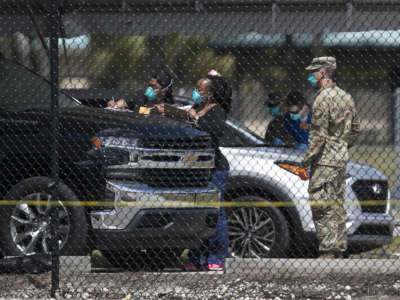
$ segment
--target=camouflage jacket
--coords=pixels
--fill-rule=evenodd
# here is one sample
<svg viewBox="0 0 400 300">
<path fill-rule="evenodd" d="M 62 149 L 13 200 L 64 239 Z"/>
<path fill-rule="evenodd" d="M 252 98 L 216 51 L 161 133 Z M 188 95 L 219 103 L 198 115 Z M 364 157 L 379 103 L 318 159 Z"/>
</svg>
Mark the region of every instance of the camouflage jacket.
<svg viewBox="0 0 400 300">
<path fill-rule="evenodd" d="M 349 159 L 348 149 L 354 142 L 356 137 L 360 130 L 360 122 L 357 117 L 354 102 L 350 94 L 347 93 L 334 84 L 321 88 L 317 93 L 312 108 L 312 113 L 311 126 L 309 136 L 308 148 L 303 161 L 303 166 L 309 166 L 315 164 L 329 166 L 344 167 Z"/>
</svg>

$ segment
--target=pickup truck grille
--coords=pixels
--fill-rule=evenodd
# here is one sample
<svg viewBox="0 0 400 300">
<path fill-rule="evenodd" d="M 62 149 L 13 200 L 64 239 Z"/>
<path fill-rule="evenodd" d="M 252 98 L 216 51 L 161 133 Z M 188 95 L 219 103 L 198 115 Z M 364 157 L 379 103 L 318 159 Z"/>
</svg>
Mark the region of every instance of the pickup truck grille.
<svg viewBox="0 0 400 300">
<path fill-rule="evenodd" d="M 358 180 L 351 186 L 361 204 L 361 209 L 363 213 L 385 213 L 388 195 L 388 182 L 381 180 Z M 374 200 L 378 203 L 368 203 L 368 201 L 372 201 Z"/>
<path fill-rule="evenodd" d="M 209 184 L 211 177 L 211 169 L 138 169 L 138 175 L 137 180 L 152 187 L 205 187 Z"/>
<path fill-rule="evenodd" d="M 160 137 L 150 136 L 139 140 L 137 146 L 132 149 L 124 149 L 112 147 L 104 147 L 103 151 L 107 164 L 107 178 L 135 181 L 153 187 L 167 188 L 206 187 L 210 184 L 212 172 L 215 166 L 211 136 Z"/>
<path fill-rule="evenodd" d="M 152 137 L 148 137 L 141 140 L 141 147 L 146 148 L 172 149 L 192 150 L 199 149 L 211 149 L 212 145 L 211 136 L 197 136 L 195 137 L 173 138 L 164 137 L 164 138 L 157 137 L 157 138 Z"/>
</svg>

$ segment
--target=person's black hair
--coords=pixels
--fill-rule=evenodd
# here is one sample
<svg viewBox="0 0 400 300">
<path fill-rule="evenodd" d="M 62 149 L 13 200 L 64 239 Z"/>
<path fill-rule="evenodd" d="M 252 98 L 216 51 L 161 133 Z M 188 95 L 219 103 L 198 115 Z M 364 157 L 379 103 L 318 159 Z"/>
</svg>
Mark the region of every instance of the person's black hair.
<svg viewBox="0 0 400 300">
<path fill-rule="evenodd" d="M 270 107 L 274 107 L 279 106 L 282 102 L 282 98 L 280 94 L 273 92 L 268 94 L 268 99 L 266 101 L 267 106 Z"/>
<path fill-rule="evenodd" d="M 162 88 L 168 88 L 167 92 L 164 97 L 164 101 L 167 103 L 172 104 L 174 101 L 172 93 L 173 91 L 172 87 L 173 85 L 173 80 L 172 76 L 168 73 L 164 71 L 161 71 L 156 74 L 155 73 L 152 77 L 156 79 L 159 84 L 160 84 Z"/>
<path fill-rule="evenodd" d="M 213 98 L 216 103 L 220 105 L 224 110 L 227 115 L 230 112 L 232 100 L 231 98 L 232 94 L 232 90 L 229 84 L 224 77 L 218 76 L 208 75 L 206 78 L 210 80 L 210 92 L 214 95 Z"/>
<path fill-rule="evenodd" d="M 290 91 L 286 98 L 286 103 L 288 106 L 295 105 L 301 107 L 303 107 L 305 104 L 306 106 L 306 100 L 302 93 L 301 93 L 298 91 Z"/>
</svg>

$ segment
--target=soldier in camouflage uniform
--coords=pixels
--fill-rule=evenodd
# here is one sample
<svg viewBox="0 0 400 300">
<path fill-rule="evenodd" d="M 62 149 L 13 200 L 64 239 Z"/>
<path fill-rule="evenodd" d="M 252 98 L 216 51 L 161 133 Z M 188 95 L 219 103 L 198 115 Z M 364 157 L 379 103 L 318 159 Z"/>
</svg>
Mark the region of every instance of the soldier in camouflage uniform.
<svg viewBox="0 0 400 300">
<path fill-rule="evenodd" d="M 326 258 L 341 257 L 347 248 L 346 215 L 344 208 L 345 192 L 346 187 L 345 178 L 346 165 L 349 159 L 348 149 L 352 144 L 360 129 L 360 123 L 357 117 L 354 102 L 351 95 L 336 86 L 332 79 L 333 72 L 336 68 L 336 59 L 332 57 L 318 57 L 313 59 L 311 65 L 305 69 L 311 72 L 307 79 L 318 91 L 312 106 L 312 114 L 308 148 L 302 163 L 304 167 L 310 167 L 309 194 L 313 217 L 319 242 L 319 249 L 321 256 Z"/>
</svg>

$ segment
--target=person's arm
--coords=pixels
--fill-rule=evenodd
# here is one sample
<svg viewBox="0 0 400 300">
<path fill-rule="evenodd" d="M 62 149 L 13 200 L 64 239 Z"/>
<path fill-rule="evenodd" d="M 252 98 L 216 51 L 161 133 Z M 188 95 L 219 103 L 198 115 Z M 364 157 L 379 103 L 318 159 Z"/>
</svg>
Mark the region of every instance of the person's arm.
<svg viewBox="0 0 400 300">
<path fill-rule="evenodd" d="M 357 137 L 360 132 L 361 124 L 354 107 L 353 117 L 351 121 L 350 130 L 346 139 L 348 146 L 348 148 L 352 147 L 354 144 Z"/>
<path fill-rule="evenodd" d="M 191 118 L 191 114 L 188 112 L 192 111 L 196 112 L 192 108 L 188 109 L 183 109 L 169 105 L 170 104 L 160 103 L 162 104 L 157 104 L 154 106 L 159 113 L 163 116 L 170 117 L 170 118 L 182 120 L 190 122 L 194 122 L 196 120 L 193 118 Z"/>
<path fill-rule="evenodd" d="M 266 130 L 264 138 L 264 143 L 268 145 L 272 145 L 274 138 L 272 122 L 275 120 L 272 120 L 268 125 L 267 129 Z"/>
<path fill-rule="evenodd" d="M 309 135 L 308 147 L 302 163 L 303 166 L 306 167 L 310 166 L 323 149 L 328 135 L 329 119 L 329 106 L 328 102 L 319 95 L 315 100 L 312 109 L 311 126 L 310 130 Z"/>
</svg>

